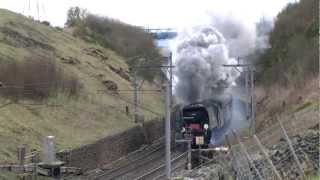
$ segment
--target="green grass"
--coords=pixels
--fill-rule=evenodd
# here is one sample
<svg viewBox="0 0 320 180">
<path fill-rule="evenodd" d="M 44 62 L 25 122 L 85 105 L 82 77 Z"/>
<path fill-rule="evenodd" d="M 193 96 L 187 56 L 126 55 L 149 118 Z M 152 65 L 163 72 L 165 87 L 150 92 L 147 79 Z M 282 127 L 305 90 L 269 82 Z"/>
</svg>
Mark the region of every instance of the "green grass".
<svg viewBox="0 0 320 180">
<path fill-rule="evenodd" d="M 312 109 L 317 110 L 319 109 L 320 101 L 319 103 L 318 99 L 311 99 L 307 101 L 299 104 L 295 104 L 288 107 L 288 111 L 291 113 L 295 113 L 309 109 L 312 110 Z"/>
<path fill-rule="evenodd" d="M 11 172 L 4 171 L 0 171 L 0 180 L 21 180 L 21 176 L 23 175 L 20 176 L 15 173 Z M 41 175 L 37 176 L 37 180 L 54 180 L 53 178 L 41 176 L 39 176 Z M 29 175 L 28 175 L 29 177 L 31 176 Z"/>
<path fill-rule="evenodd" d="M 305 102 L 305 103 L 295 109 L 295 112 L 298 112 L 302 110 L 307 108 L 312 105 L 312 102 Z"/>
<path fill-rule="evenodd" d="M 48 44 L 55 48 L 54 53 L 40 48 L 27 48 L 15 47 L 5 43 L 4 39 L 7 35 L 0 31 L 0 62 L 5 61 L 23 61 L 25 57 L 34 53 L 47 54 L 51 54 L 58 64 L 64 71 L 72 73 L 76 75 L 83 86 L 77 98 L 70 98 L 63 94 L 49 97 L 43 104 L 37 105 L 29 105 L 40 103 L 29 100 L 22 100 L 17 104 L 12 104 L 0 109 L 0 164 L 6 162 L 14 162 L 16 158 L 16 148 L 22 144 L 26 144 L 29 150 L 32 148 L 40 149 L 44 136 L 51 135 L 56 136 L 58 150 L 77 147 L 83 144 L 90 143 L 106 136 L 121 132 L 136 125 L 133 123 L 132 116 L 125 115 L 125 106 L 129 106 L 130 112 L 134 112 L 131 104 L 121 100 L 116 96 L 97 92 L 105 88 L 100 78 L 111 80 L 117 83 L 119 89 L 132 89 L 131 83 L 109 69 L 108 65 L 126 70 L 129 69 L 123 58 L 112 51 L 93 44 L 89 44 L 79 39 L 75 38 L 68 33 L 59 31 L 54 28 L 43 25 L 21 16 L 6 10 L 0 9 L 0 28 L 5 27 L 13 30 L 26 37 Z M 141 100 L 141 105 L 161 114 L 164 111 L 161 94 L 144 94 Z M 92 48 L 101 49 L 108 58 L 105 62 L 100 59 L 86 54 L 83 49 Z M 59 58 L 71 56 L 78 59 L 80 64 L 75 65 L 63 64 Z M 149 120 L 156 117 L 157 115 L 141 109 L 138 110 Z M 131 93 L 120 94 L 121 98 L 132 102 L 133 98 Z M 149 83 L 144 83 L 142 89 L 157 89 L 159 88 Z M 0 96 L 0 105 L 9 101 Z"/>
<path fill-rule="evenodd" d="M 0 171 L 0 180 L 18 180 L 18 178 L 16 174 L 7 172 L 5 171 Z"/>
<path fill-rule="evenodd" d="M 318 175 L 311 175 L 307 177 L 307 180 L 319 180 L 320 178 L 320 176 Z"/>
</svg>

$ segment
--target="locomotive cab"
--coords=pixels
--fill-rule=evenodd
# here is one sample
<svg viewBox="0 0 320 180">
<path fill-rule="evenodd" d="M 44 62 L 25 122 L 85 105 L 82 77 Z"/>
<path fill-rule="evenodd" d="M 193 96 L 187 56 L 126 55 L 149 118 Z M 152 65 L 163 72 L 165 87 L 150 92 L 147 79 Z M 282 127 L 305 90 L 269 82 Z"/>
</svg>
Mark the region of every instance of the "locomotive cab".
<svg viewBox="0 0 320 180">
<path fill-rule="evenodd" d="M 182 113 L 183 123 L 181 128 L 181 132 L 184 138 L 192 138 L 192 144 L 193 148 L 201 146 L 201 147 L 205 146 L 210 143 L 211 132 L 209 114 L 207 110 L 204 105 L 200 104 L 192 104 L 188 106 L 187 106 L 182 109 Z"/>
</svg>

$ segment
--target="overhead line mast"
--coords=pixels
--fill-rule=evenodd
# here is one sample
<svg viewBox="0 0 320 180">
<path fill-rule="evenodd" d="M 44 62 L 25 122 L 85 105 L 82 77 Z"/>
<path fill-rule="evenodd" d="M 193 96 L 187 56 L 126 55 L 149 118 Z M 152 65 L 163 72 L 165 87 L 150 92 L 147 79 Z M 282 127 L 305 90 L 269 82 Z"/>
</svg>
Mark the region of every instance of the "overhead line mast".
<svg viewBox="0 0 320 180">
<path fill-rule="evenodd" d="M 40 0 L 26 0 L 23 6 L 22 14 L 28 17 L 32 17 L 37 20 L 39 21 L 42 19 L 40 18 L 45 19 L 46 13 L 45 7 L 44 3 Z"/>
<path fill-rule="evenodd" d="M 255 134 L 255 106 L 254 81 L 254 75 L 255 69 L 253 64 L 240 64 L 238 58 L 238 63 L 236 64 L 225 64 L 222 66 L 227 67 L 235 68 L 237 71 L 241 72 L 241 70 L 237 68 L 243 68 L 247 69 L 243 72 L 247 73 L 245 75 L 245 81 L 246 97 L 248 101 L 247 103 L 246 101 L 247 116 L 250 117 L 251 120 L 250 125 L 251 133 L 254 134 Z M 248 103 L 249 101 L 250 103 L 250 104 Z M 251 107 L 248 106 L 250 105 Z"/>
</svg>

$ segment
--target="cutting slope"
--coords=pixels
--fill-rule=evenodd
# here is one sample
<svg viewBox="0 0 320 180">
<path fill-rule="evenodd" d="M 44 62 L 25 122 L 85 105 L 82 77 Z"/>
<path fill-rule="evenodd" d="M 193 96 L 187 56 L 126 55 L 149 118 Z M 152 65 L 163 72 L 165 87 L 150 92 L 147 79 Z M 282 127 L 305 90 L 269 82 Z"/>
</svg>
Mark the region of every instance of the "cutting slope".
<svg viewBox="0 0 320 180">
<path fill-rule="evenodd" d="M 124 130 L 135 125 L 132 119 L 133 108 L 131 104 L 132 100 L 132 91 L 115 91 L 112 93 L 105 93 L 106 89 L 130 90 L 132 89 L 128 67 L 123 58 L 112 51 L 93 44 L 89 44 L 81 40 L 76 38 L 60 29 L 51 27 L 6 10 L 0 9 L 0 64 L 10 61 L 21 62 L 25 61 L 27 57 L 33 56 L 35 54 L 52 58 L 59 67 L 64 71 L 75 75 L 81 84 L 81 88 L 78 95 L 74 97 L 70 97 L 62 93 L 54 94 L 44 101 L 37 101 L 25 99 L 20 99 L 17 101 L 12 101 L 0 96 L 0 162 L 7 161 L 12 161 L 16 155 L 16 147 L 21 144 L 26 144 L 30 150 L 32 148 L 39 149 L 44 136 L 48 135 L 52 135 L 56 136 L 58 149 L 72 148 Z M 140 112 L 145 115 L 146 120 L 151 119 L 161 114 L 163 110 L 161 94 L 155 94 L 149 93 L 139 97 L 139 101 L 142 108 L 138 108 Z M 144 82 L 141 88 L 144 89 L 160 89 L 150 83 Z M 126 106 L 128 106 L 129 114 L 126 114 Z"/>
</svg>

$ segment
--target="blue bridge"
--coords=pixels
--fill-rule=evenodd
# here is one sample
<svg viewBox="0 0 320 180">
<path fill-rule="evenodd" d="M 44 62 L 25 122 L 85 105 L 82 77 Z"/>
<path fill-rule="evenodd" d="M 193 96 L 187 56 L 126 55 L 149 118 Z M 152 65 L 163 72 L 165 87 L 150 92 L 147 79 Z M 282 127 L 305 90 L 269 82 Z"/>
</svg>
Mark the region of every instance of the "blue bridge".
<svg viewBox="0 0 320 180">
<path fill-rule="evenodd" d="M 166 40 L 173 39 L 177 36 L 177 32 L 174 29 L 170 28 L 166 28 L 162 29 L 145 29 L 148 33 L 152 34 L 156 41 L 157 40 Z"/>
</svg>

